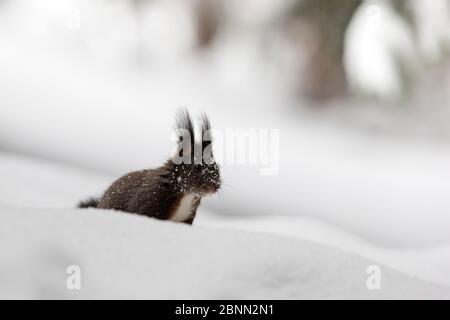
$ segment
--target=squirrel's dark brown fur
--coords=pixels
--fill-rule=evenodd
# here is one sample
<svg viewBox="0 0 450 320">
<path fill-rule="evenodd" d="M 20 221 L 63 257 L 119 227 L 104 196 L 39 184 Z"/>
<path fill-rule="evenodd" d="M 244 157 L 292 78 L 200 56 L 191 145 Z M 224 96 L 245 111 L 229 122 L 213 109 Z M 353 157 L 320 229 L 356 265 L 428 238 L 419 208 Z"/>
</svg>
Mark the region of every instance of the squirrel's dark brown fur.
<svg viewBox="0 0 450 320">
<path fill-rule="evenodd" d="M 165 220 L 169 219 L 192 224 L 202 196 L 216 192 L 221 185 L 219 166 L 213 160 L 211 149 L 211 137 L 209 120 L 204 114 L 201 118 L 201 124 L 202 139 L 201 143 L 196 144 L 192 121 L 188 112 L 184 110 L 178 114 L 176 128 L 179 132 L 178 151 L 176 155 L 159 168 L 132 172 L 121 177 L 110 186 L 99 200 L 91 199 L 78 205 L 82 208 L 93 207 L 105 209 L 113 209 L 147 216 Z"/>
</svg>

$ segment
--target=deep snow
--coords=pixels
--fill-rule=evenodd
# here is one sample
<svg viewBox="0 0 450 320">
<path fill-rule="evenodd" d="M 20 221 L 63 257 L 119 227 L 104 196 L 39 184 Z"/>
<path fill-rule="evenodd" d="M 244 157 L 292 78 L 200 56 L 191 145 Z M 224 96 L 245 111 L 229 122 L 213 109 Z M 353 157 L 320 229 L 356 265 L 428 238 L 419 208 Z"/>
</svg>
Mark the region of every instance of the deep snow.
<svg viewBox="0 0 450 320">
<path fill-rule="evenodd" d="M 213 197 L 205 198 L 199 209 L 195 225 L 206 229 L 213 228 L 254 231 L 260 233 L 281 235 L 287 237 L 319 243 L 348 252 L 352 252 L 366 258 L 388 266 L 408 275 L 439 284 L 450 286 L 450 248 L 446 246 L 434 246 L 425 249 L 421 248 L 399 249 L 388 245 L 382 246 L 363 239 L 357 235 L 335 226 L 319 221 L 305 217 L 291 217 L 279 215 L 252 216 L 224 215 L 209 208 L 208 204 L 213 201 Z M 87 197 L 100 194 L 114 178 L 49 161 L 4 153 L 0 153 L 0 175 L 2 179 L 0 186 L 0 212 L 7 212 L 13 208 L 26 208 L 25 215 L 31 212 L 46 213 L 48 207 L 53 215 L 47 215 L 57 222 L 56 208 L 66 213 L 67 208 L 73 208 L 78 201 Z M 22 211 L 14 209 L 18 216 Z M 40 229 L 39 223 L 35 225 Z"/>
<path fill-rule="evenodd" d="M 450 298 L 450 290 L 415 279 L 381 266 L 381 290 L 368 290 L 366 286 L 367 268 L 375 263 L 355 255 L 325 246 L 304 241 L 256 233 L 190 226 L 117 212 L 90 209 L 86 210 L 64 209 L 4 209 L 0 212 L 0 284 L 0 298 L 141 298 L 164 299 L 335 299 L 357 298 L 384 299 Z M 81 267 L 81 290 L 68 290 L 66 286 L 67 277 L 66 270 L 71 264 Z"/>
</svg>

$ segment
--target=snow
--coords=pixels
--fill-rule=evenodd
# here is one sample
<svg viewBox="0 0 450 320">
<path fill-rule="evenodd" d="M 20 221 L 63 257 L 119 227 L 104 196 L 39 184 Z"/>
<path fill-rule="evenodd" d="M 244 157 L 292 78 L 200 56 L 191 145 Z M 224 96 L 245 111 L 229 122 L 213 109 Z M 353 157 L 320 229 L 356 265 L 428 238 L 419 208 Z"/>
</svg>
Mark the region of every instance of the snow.
<svg viewBox="0 0 450 320">
<path fill-rule="evenodd" d="M 35 159 L 2 152 L 0 155 L 0 175 L 2 179 L 0 186 L 0 205 L 11 207 L 46 208 L 66 208 L 74 207 L 78 201 L 83 200 L 91 196 L 100 195 L 103 191 L 114 179 L 110 177 L 91 172 L 74 167 L 63 165 L 50 161 L 39 160 Z"/>
<path fill-rule="evenodd" d="M 357 10 L 348 28 L 345 41 L 346 45 L 344 57 L 344 62 L 351 87 L 354 91 L 374 96 L 378 98 L 384 97 L 391 100 L 399 100 L 405 90 L 401 73 L 396 65 L 400 62 L 409 68 L 417 69 L 419 61 L 415 55 L 415 46 L 413 40 L 414 36 L 407 24 L 393 9 L 387 1 L 381 0 L 366 0 Z"/>
<path fill-rule="evenodd" d="M 368 241 L 357 235 L 330 224 L 303 217 L 287 217 L 270 215 L 261 217 L 224 217 L 213 212 L 208 212 L 200 215 L 196 221 L 197 225 L 254 231 L 281 235 L 310 241 L 341 249 L 381 263 L 411 276 L 450 287 L 450 276 L 448 270 L 450 270 L 450 246 L 446 245 L 433 246 L 426 248 L 416 248 L 401 249 L 386 245 L 381 245 Z"/>
<path fill-rule="evenodd" d="M 0 153 L 0 174 L 3 178 L 0 187 L 0 244 L 1 256 L 3 296 L 26 297 L 52 297 L 77 298 L 87 297 L 192 298 L 351 298 L 415 298 L 446 297 L 446 290 L 432 286 L 423 280 L 450 287 L 450 247 L 440 246 L 423 249 L 418 248 L 405 250 L 375 244 L 338 227 L 304 217 L 223 215 L 202 204 L 198 210 L 198 216 L 192 229 L 180 224 L 160 221 L 123 213 L 98 210 L 71 210 L 79 200 L 101 193 L 112 181 L 111 177 L 48 161 L 10 154 Z M 68 291 L 65 286 L 65 267 L 75 264 L 80 266 L 88 278 L 83 282 L 87 287 L 80 292 Z M 367 266 L 372 264 L 381 265 L 383 272 L 383 289 L 378 294 L 365 288 Z M 151 275 L 144 270 L 153 270 Z M 207 204 L 212 199 L 205 198 Z"/>
<path fill-rule="evenodd" d="M 140 298 L 167 299 L 244 299 L 359 298 L 383 299 L 390 298 L 450 298 L 450 290 L 405 276 L 386 267 L 382 267 L 382 290 L 368 290 L 366 286 L 366 270 L 373 262 L 345 252 L 309 242 L 255 233 L 207 228 L 160 221 L 128 214 L 98 210 L 42 209 L 3 209 L 0 214 L 1 285 L 0 298 Z M 66 268 L 72 265 L 79 266 L 81 271 L 81 290 L 71 291 L 66 288 Z"/>
<path fill-rule="evenodd" d="M 422 55 L 428 63 L 435 63 L 444 57 L 445 48 L 450 45 L 450 2 L 443 0 L 430 1 L 422 0 L 415 0 L 413 6 L 413 13 L 417 21 L 418 29 L 418 46 Z M 430 17 L 434 17 L 431 20 Z"/>
</svg>

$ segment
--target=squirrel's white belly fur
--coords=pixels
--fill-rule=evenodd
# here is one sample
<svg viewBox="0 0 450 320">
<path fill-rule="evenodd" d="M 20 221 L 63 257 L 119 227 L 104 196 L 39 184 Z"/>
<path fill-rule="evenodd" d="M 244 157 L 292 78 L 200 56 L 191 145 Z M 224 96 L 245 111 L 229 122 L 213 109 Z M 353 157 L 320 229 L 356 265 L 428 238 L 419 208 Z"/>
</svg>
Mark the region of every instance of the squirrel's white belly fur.
<svg viewBox="0 0 450 320">
<path fill-rule="evenodd" d="M 170 220 L 178 222 L 182 222 L 190 218 L 191 217 L 195 201 L 197 201 L 199 197 L 199 195 L 194 193 L 192 194 L 188 194 L 182 197 L 182 198 L 178 207 L 175 212 L 171 217 Z"/>
</svg>

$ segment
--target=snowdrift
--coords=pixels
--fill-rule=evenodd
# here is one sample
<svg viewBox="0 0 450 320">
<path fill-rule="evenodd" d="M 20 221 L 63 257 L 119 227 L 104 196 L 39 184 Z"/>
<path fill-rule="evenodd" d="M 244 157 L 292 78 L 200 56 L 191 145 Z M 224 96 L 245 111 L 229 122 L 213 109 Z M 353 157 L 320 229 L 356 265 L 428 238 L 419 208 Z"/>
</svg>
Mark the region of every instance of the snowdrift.
<svg viewBox="0 0 450 320">
<path fill-rule="evenodd" d="M 208 208 L 208 204 L 214 201 L 214 197 L 206 197 L 200 207 L 195 224 L 198 226 L 262 232 L 319 243 L 359 255 L 370 260 L 376 261 L 408 275 L 441 285 L 450 286 L 450 249 L 448 245 L 423 248 L 400 249 L 389 245 L 380 245 L 366 240 L 355 234 L 330 224 L 300 216 L 295 217 L 282 215 L 244 216 L 237 214 L 225 215 Z M 78 168 L 40 159 L 32 158 L 6 153 L 0 153 L 0 212 L 5 207 L 15 208 L 44 209 L 61 209 L 74 208 L 77 202 L 90 196 L 99 195 L 115 178 Z"/>
<path fill-rule="evenodd" d="M 366 270 L 373 262 L 340 250 L 304 241 L 256 233 L 190 226 L 111 211 L 64 209 L 4 209 L 0 212 L 0 298 L 102 298 L 203 299 L 269 299 L 354 298 L 359 299 L 434 298 L 441 299 L 450 297 L 450 290 L 445 288 L 412 278 L 382 266 L 381 290 L 368 290 L 366 286 L 367 275 Z M 81 290 L 69 290 L 66 286 L 68 266 L 79 265 L 81 272 Z"/>
</svg>

